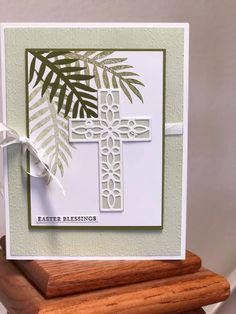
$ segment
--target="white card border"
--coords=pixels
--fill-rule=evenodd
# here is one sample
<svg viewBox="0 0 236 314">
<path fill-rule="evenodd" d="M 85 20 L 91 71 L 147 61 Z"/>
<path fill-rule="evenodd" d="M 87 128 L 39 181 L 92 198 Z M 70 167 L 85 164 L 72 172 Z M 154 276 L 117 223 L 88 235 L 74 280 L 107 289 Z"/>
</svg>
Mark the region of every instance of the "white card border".
<svg viewBox="0 0 236 314">
<path fill-rule="evenodd" d="M 9 209 L 8 180 L 7 150 L 5 150 L 3 154 L 3 171 L 4 193 L 4 197 L 3 201 L 5 210 L 6 236 L 6 258 L 14 260 L 30 260 L 34 259 L 43 260 L 154 260 L 181 260 L 185 259 L 186 251 L 186 219 L 187 197 L 187 177 L 188 155 L 188 87 L 189 65 L 189 23 L 65 23 L 0 23 L 1 35 L 1 59 L 2 97 L 2 110 L 3 122 L 6 123 L 6 79 L 5 75 L 6 71 L 5 56 L 5 45 L 4 30 L 8 28 L 45 28 L 49 27 L 54 28 L 78 28 L 76 27 L 85 28 L 116 28 L 120 27 L 127 28 L 143 28 L 147 27 L 156 28 L 184 28 L 184 80 L 183 127 L 183 155 L 182 178 L 182 199 L 181 222 L 181 254 L 174 256 L 119 256 L 115 257 L 99 256 L 78 257 L 56 256 L 29 256 L 19 255 L 17 256 L 11 255 L 10 246 L 11 238 L 10 240 Z"/>
</svg>

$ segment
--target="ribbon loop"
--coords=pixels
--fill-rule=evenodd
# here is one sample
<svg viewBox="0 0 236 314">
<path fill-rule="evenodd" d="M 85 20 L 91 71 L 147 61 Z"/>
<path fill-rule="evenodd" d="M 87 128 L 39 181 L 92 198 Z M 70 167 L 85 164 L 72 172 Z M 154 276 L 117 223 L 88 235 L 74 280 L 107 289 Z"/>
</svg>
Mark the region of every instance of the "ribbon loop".
<svg viewBox="0 0 236 314">
<path fill-rule="evenodd" d="M 22 167 L 24 171 L 28 174 L 33 177 L 39 177 L 37 178 L 47 177 L 48 182 L 49 182 L 51 178 L 56 182 L 62 191 L 63 195 L 65 195 L 65 191 L 62 185 L 56 176 L 51 172 L 50 168 L 44 160 L 44 158 L 41 153 L 36 146 L 33 141 L 31 141 L 28 137 L 24 136 L 20 136 L 15 130 L 7 126 L 3 123 L 0 123 L 0 133 L 4 133 L 5 131 L 5 135 L 4 139 L 0 142 L 0 147 L 4 148 L 5 147 L 15 144 L 21 144 L 22 148 L 22 156 L 21 154 L 22 162 Z M 36 160 L 38 164 L 42 166 L 43 170 L 41 174 L 37 175 L 32 174 L 32 173 L 27 171 L 25 167 L 26 151 L 29 151 L 32 157 Z"/>
<path fill-rule="evenodd" d="M 23 144 L 26 144 L 28 142 L 27 137 L 23 136 L 19 136 L 19 142 Z"/>
</svg>

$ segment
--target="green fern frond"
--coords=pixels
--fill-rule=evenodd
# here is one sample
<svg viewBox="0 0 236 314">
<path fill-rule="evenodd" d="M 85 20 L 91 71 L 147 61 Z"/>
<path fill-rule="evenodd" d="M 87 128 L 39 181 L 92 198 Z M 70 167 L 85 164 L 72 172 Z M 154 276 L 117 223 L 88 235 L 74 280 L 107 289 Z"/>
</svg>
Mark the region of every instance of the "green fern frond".
<svg viewBox="0 0 236 314">
<path fill-rule="evenodd" d="M 52 51 L 47 52 L 39 50 L 30 50 L 30 53 L 33 57 L 30 64 L 29 75 L 29 83 L 33 81 L 35 74 L 36 76 L 33 87 L 37 87 L 40 81 L 44 80 L 41 91 L 42 98 L 50 86 L 50 93 L 49 97 L 50 101 L 56 100 L 59 114 L 63 106 L 65 107 L 65 116 L 66 118 L 71 111 L 73 114 L 73 118 L 77 117 L 79 107 L 83 107 L 84 112 L 86 113 L 87 117 L 92 117 L 97 116 L 97 111 L 96 109 L 91 116 L 91 109 L 86 106 L 86 100 L 90 97 L 91 93 L 97 92 L 97 90 L 89 86 L 88 82 L 95 77 L 89 74 L 89 70 L 85 67 L 81 67 L 76 64 L 78 59 L 67 58 L 66 54 L 70 52 L 68 50 Z M 83 70 L 86 72 L 82 74 Z"/>
<path fill-rule="evenodd" d="M 97 107 L 97 99 L 96 95 L 97 89 L 106 88 L 120 88 L 131 103 L 133 94 L 143 102 L 143 98 L 139 88 L 145 85 L 137 78 L 139 75 L 133 71 L 133 66 L 126 64 L 127 58 L 118 58 L 113 55 L 115 51 L 111 50 L 107 51 L 90 51 L 52 50 L 48 51 L 40 49 L 36 49 L 28 51 L 32 55 L 31 60 L 29 65 L 28 80 L 31 92 L 29 96 L 29 110 L 30 132 L 38 146 L 42 149 L 49 158 L 51 171 L 55 174 L 59 171 L 63 177 L 64 171 L 64 167 L 68 165 L 68 159 L 72 157 L 71 150 L 73 146 L 68 141 L 68 125 L 67 120 L 70 118 L 96 118 L 98 114 Z"/>
<path fill-rule="evenodd" d="M 43 149 L 44 153 L 49 159 L 49 163 L 51 171 L 55 175 L 59 170 L 62 177 L 64 173 L 64 165 L 68 166 L 68 159 L 72 157 L 71 148 L 72 150 L 72 145 L 69 144 L 68 139 L 68 125 L 66 121 L 70 117 L 66 118 L 60 113 L 59 115 L 57 112 L 57 107 L 56 103 L 50 100 L 50 91 L 47 89 L 42 97 L 38 98 L 42 88 L 44 82 L 40 82 L 38 87 L 34 88 L 29 96 L 29 114 L 30 130 L 30 134 L 33 138 L 39 149 Z"/>
<path fill-rule="evenodd" d="M 124 63 L 128 58 L 115 58 L 111 57 L 115 51 L 109 50 L 111 51 L 73 51 L 65 55 L 67 58 L 76 59 L 82 61 L 83 65 L 88 67 L 89 65 L 93 68 L 92 70 L 96 86 L 98 89 L 101 88 L 102 83 L 105 88 L 116 88 L 120 87 L 128 99 L 132 104 L 132 93 L 137 97 L 143 102 L 143 98 L 140 91 L 137 86 L 145 86 L 140 80 L 132 78 L 135 76 L 140 76 L 132 70 L 133 66 Z M 102 70 L 100 74 L 98 70 L 100 68 Z"/>
</svg>

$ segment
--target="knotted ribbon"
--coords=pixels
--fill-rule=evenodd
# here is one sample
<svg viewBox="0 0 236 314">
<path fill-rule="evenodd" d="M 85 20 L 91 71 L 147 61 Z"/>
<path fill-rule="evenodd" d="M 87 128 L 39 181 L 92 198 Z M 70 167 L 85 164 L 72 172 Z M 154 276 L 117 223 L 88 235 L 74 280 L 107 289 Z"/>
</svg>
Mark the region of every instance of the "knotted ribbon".
<svg viewBox="0 0 236 314">
<path fill-rule="evenodd" d="M 50 177 L 51 178 L 57 183 L 59 187 L 62 191 L 63 195 L 65 195 L 65 191 L 62 185 L 56 176 L 51 172 L 50 168 L 46 162 L 44 160 L 43 154 L 41 153 L 32 140 L 25 136 L 21 136 L 13 129 L 9 127 L 3 123 L 0 123 L 0 133 L 4 133 L 5 131 L 5 135 L 4 139 L 0 142 L 0 147 L 2 148 L 15 144 L 20 144 L 21 146 L 22 154 L 21 152 L 22 166 L 23 170 L 28 174 L 33 177 L 42 178 L 42 177 L 46 177 L 49 182 Z M 26 154 L 27 150 L 29 152 L 32 157 L 36 160 L 37 164 L 41 165 L 43 169 L 42 173 L 40 174 L 33 174 L 32 172 L 28 172 L 25 166 Z"/>
</svg>

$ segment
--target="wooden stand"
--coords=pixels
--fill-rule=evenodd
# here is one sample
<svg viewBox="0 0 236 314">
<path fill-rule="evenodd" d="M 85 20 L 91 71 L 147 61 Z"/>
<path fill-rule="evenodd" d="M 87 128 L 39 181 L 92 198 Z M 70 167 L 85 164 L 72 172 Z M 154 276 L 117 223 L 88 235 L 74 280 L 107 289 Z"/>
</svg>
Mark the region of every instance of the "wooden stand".
<svg viewBox="0 0 236 314">
<path fill-rule="evenodd" d="M 229 284 L 223 277 L 201 267 L 201 261 L 199 257 L 188 251 L 186 261 L 14 261 L 16 262 L 6 261 L 4 254 L 4 239 L 0 239 L 3 249 L 0 253 L 0 300 L 10 313 L 32 314 L 37 313 L 55 313 L 66 314 L 70 313 L 89 314 L 112 314 L 116 313 L 129 314 L 152 314 L 176 313 L 195 314 L 206 313 L 200 308 L 205 305 L 223 301 L 229 296 Z"/>
</svg>

